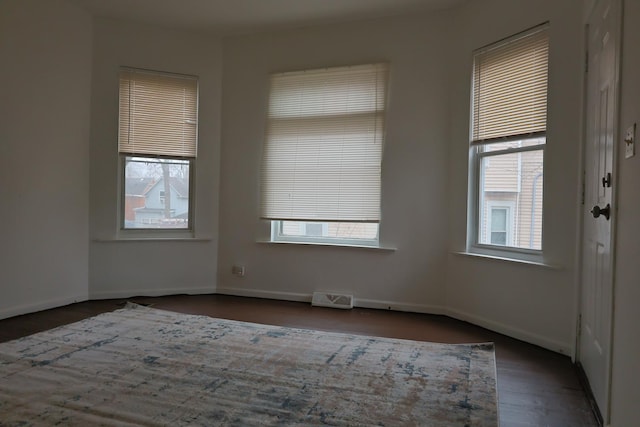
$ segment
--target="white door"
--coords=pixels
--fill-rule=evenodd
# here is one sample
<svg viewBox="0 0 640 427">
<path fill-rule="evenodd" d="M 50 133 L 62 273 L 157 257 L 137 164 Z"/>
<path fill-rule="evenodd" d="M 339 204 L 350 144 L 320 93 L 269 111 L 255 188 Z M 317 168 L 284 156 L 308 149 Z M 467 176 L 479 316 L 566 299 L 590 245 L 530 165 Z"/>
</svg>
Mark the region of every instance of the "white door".
<svg viewBox="0 0 640 427">
<path fill-rule="evenodd" d="M 611 339 L 613 287 L 613 233 L 612 226 L 615 210 L 612 194 L 616 184 L 614 180 L 615 146 L 617 134 L 618 40 L 620 17 L 620 0 L 599 0 L 588 22 L 588 62 L 586 108 L 585 191 L 583 227 L 583 235 L 580 344 L 578 358 L 584 369 L 605 424 L 608 420 L 611 361 Z"/>
</svg>

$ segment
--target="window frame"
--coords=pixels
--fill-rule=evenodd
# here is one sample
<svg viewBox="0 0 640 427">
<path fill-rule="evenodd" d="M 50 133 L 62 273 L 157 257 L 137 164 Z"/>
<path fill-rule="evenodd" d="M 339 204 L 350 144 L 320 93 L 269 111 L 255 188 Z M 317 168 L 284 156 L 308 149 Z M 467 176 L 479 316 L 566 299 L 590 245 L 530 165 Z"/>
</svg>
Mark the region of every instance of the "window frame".
<svg viewBox="0 0 640 427">
<path fill-rule="evenodd" d="M 119 193 L 120 193 L 118 210 L 119 214 L 119 235 L 127 237 L 193 237 L 195 229 L 194 226 L 194 200 L 195 162 L 195 158 L 173 157 L 145 155 L 137 155 L 133 156 L 126 153 L 119 153 Z M 143 227 L 125 228 L 126 214 L 125 210 L 126 188 L 126 166 L 128 157 L 139 159 L 147 158 L 154 160 L 160 159 L 189 161 L 189 175 L 188 179 L 189 187 L 189 205 L 187 219 L 189 227 L 179 228 Z M 152 224 L 147 220 L 143 219 L 142 224 Z"/>
<path fill-rule="evenodd" d="M 119 68 L 119 77 L 124 73 L 139 73 L 195 81 L 195 138 L 195 149 L 192 156 L 139 153 L 121 151 L 118 144 L 118 190 L 119 194 L 117 206 L 117 215 L 118 221 L 117 236 L 127 239 L 132 238 L 152 239 L 157 238 L 195 238 L 195 187 L 196 165 L 199 130 L 199 77 L 191 75 L 129 67 L 124 66 Z M 187 161 L 189 169 L 188 178 L 188 204 L 187 227 L 175 228 L 153 227 L 126 227 L 126 167 L 128 158 L 137 159 L 148 159 L 152 161 L 165 160 Z M 118 129 L 120 129 L 122 116 L 119 105 L 118 112 Z M 153 224 L 147 219 L 143 219 L 142 224 Z"/>
<path fill-rule="evenodd" d="M 315 212 L 310 214 L 310 218 L 299 212 L 293 214 L 289 212 L 269 213 L 265 215 L 265 209 L 264 193 L 261 193 L 261 219 L 269 221 L 271 229 L 270 241 L 277 243 L 293 243 L 347 246 L 379 247 L 380 215 L 380 205 L 375 216 L 355 218 L 352 220 L 345 218 L 340 219 L 340 213 L 333 217 L 328 217 L 326 211 L 322 214 Z M 270 132 L 272 121 L 283 120 L 276 115 L 272 116 L 272 103 L 274 78 L 279 79 L 289 78 L 308 73 L 318 75 L 326 72 L 329 77 L 334 73 L 352 69 L 372 68 L 376 76 L 376 85 L 373 91 L 367 92 L 368 96 L 372 97 L 378 102 L 380 89 L 379 80 L 383 78 L 383 94 L 382 109 L 374 105 L 368 106 L 375 109 L 361 111 L 338 113 L 332 117 L 323 111 L 316 116 L 310 115 L 311 119 L 327 117 L 334 121 L 336 116 L 346 118 L 352 115 L 357 116 L 363 113 L 375 117 L 381 116 L 380 120 L 376 117 L 375 126 L 381 128 L 373 137 L 380 140 L 379 151 L 378 180 L 381 181 L 382 158 L 384 153 L 384 142 L 386 114 L 388 108 L 389 74 L 390 64 L 385 62 L 345 66 L 330 67 L 271 74 L 271 80 L 272 87 L 269 94 L 266 133 L 263 150 L 267 151 L 266 146 L 268 139 L 279 134 Z M 376 224 L 376 237 L 372 239 L 348 238 L 332 237 L 328 236 L 329 223 L 334 222 L 353 224 L 369 221 Z M 323 223 L 323 236 L 305 236 L 306 223 Z M 295 236 L 283 234 L 283 225 L 285 221 L 299 224 L 300 235 Z M 261 176 L 262 177 L 261 192 L 264 191 L 265 169 L 267 165 L 263 156 Z M 285 120 L 296 120 L 297 116 L 282 115 Z M 333 94 L 329 91 L 319 95 L 321 100 L 325 94 Z M 320 102 L 311 107 L 311 111 L 315 108 L 323 103 Z M 306 114 L 301 114 L 298 118 L 308 119 Z M 317 129 L 308 129 L 311 136 Z M 378 192 L 381 193 L 382 185 L 380 181 Z M 371 84 L 370 80 L 364 79 L 365 84 Z M 356 118 L 353 122 L 357 123 L 361 120 Z M 278 96 L 282 96 L 280 92 L 275 92 Z M 306 109 L 302 109 L 302 113 L 307 113 Z M 379 205 L 381 196 L 377 197 Z M 350 81 L 345 79 L 342 84 Z"/>
<path fill-rule="evenodd" d="M 482 184 L 484 180 L 482 164 L 483 159 L 506 154 L 542 151 L 543 161 L 543 176 L 546 168 L 545 151 L 547 140 L 547 129 L 530 133 L 518 134 L 484 140 L 473 140 L 475 121 L 476 90 L 474 86 L 475 68 L 475 53 L 472 67 L 469 139 L 469 170 L 468 181 L 469 191 L 467 215 L 467 252 L 479 255 L 535 262 L 543 262 L 544 238 L 544 189 L 542 198 L 543 202 L 541 241 L 541 249 L 534 249 L 485 243 L 481 243 L 483 212 L 483 191 Z M 511 36 L 486 46 L 478 51 L 505 45 L 512 39 L 535 34 L 540 30 L 548 32 L 549 24 L 545 23 Z M 519 141 L 523 142 L 544 138 L 543 143 L 490 151 L 484 151 L 484 147 L 495 144 Z M 547 113 L 549 87 L 547 86 L 546 94 L 547 100 Z M 518 175 L 522 174 L 520 162 Z M 549 69 L 547 69 L 547 82 L 549 77 Z M 493 202 L 500 204 L 509 202 Z M 515 227 L 515 219 L 511 227 Z M 519 188 L 522 182 L 517 182 Z"/>
<path fill-rule="evenodd" d="M 469 179 L 470 185 L 473 190 L 470 204 L 469 215 L 469 224 L 467 248 L 468 251 L 474 253 L 500 257 L 522 259 L 522 260 L 538 262 L 542 261 L 544 240 L 544 233 L 543 231 L 541 237 L 541 249 L 535 249 L 523 248 L 515 246 L 506 246 L 484 243 L 480 242 L 481 225 L 482 217 L 481 204 L 482 206 L 481 184 L 483 181 L 481 163 L 483 158 L 499 155 L 537 151 L 543 151 L 543 176 L 545 167 L 544 154 L 546 146 L 546 135 L 538 135 L 531 138 L 524 138 L 514 139 L 525 141 L 531 139 L 538 139 L 545 136 L 545 142 L 541 144 L 486 152 L 481 151 L 483 146 L 488 144 L 473 144 L 471 150 L 472 163 L 470 169 Z M 541 219 L 544 223 L 544 211 Z M 508 140 L 503 140 L 498 142 L 508 142 Z"/>
</svg>

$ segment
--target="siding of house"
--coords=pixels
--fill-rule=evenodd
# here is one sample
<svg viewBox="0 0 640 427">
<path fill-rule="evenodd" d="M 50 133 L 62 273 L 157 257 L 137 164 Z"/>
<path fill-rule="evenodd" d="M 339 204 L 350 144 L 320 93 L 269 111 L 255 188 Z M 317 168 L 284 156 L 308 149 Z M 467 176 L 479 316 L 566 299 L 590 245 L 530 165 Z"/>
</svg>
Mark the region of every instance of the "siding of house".
<svg viewBox="0 0 640 427">
<path fill-rule="evenodd" d="M 139 208 L 143 208 L 145 205 L 145 197 L 141 195 L 131 195 L 127 194 L 125 197 L 125 213 L 124 211 L 126 221 L 135 221 L 136 219 L 135 210 Z"/>
<path fill-rule="evenodd" d="M 172 216 L 176 217 L 187 214 L 189 208 L 188 193 L 186 196 L 180 195 L 176 189 L 172 186 L 170 194 L 170 208 L 173 213 Z M 165 203 L 161 201 L 160 193 L 165 191 L 164 181 L 162 179 L 158 184 L 152 187 L 146 194 L 146 207 L 150 209 L 165 209 Z"/>
<path fill-rule="evenodd" d="M 128 227 L 144 227 L 150 225 L 157 225 L 163 223 L 169 227 L 182 225 L 187 226 L 186 220 L 189 215 L 189 188 L 188 179 L 177 177 L 172 177 L 170 208 L 170 218 L 165 218 L 165 199 L 160 194 L 165 191 L 164 180 L 151 178 L 127 178 L 124 211 L 125 221 L 129 222 Z"/>
<path fill-rule="evenodd" d="M 377 237 L 377 224 L 361 223 L 337 223 L 332 222 L 328 223 L 324 223 L 322 230 L 323 236 L 350 239 L 373 239 Z M 305 230 L 301 225 L 290 221 L 283 221 L 282 234 L 290 236 L 298 236 Z"/>
</svg>

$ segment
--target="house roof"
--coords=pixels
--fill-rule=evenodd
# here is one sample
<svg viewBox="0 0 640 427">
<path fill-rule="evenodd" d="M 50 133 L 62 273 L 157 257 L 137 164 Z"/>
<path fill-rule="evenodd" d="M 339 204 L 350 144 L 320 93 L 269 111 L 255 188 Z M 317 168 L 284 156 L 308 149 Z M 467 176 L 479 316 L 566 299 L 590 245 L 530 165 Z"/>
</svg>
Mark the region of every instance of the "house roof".
<svg viewBox="0 0 640 427">
<path fill-rule="evenodd" d="M 125 193 L 128 195 L 144 195 L 153 185 L 155 179 L 148 177 L 142 178 L 127 178 L 125 188 Z"/>
<path fill-rule="evenodd" d="M 126 183 L 126 194 L 133 196 L 144 196 L 163 179 L 156 179 L 148 177 L 144 178 L 127 178 Z M 178 197 L 188 198 L 189 194 L 189 179 L 180 177 L 170 177 L 171 188 L 175 191 Z"/>
<path fill-rule="evenodd" d="M 189 179 L 187 178 L 175 177 L 171 177 L 170 180 L 171 186 L 177 193 L 178 197 L 185 197 L 185 198 L 189 196 Z"/>
</svg>

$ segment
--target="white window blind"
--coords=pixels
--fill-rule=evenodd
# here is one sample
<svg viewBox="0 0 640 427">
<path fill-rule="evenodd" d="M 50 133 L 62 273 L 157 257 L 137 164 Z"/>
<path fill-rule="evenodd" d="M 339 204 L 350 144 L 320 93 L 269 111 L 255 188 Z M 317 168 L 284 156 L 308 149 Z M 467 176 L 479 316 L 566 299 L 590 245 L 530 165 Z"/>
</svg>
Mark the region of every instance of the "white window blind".
<svg viewBox="0 0 640 427">
<path fill-rule="evenodd" d="M 387 63 L 272 74 L 271 79 L 270 101 L 261 175 L 261 218 L 276 220 L 378 222 L 380 218 L 380 202 L 381 160 L 385 126 L 384 121 L 386 89 L 389 70 Z"/>
<path fill-rule="evenodd" d="M 196 157 L 197 136 L 198 81 L 195 77 L 164 74 L 123 68 L 120 72 L 119 117 L 119 152 L 138 155 L 152 155 L 191 158 Z"/>
<path fill-rule="evenodd" d="M 476 52 L 474 58 L 473 88 L 474 92 L 472 135 L 472 142 L 487 142 L 506 138 L 538 136 L 546 131 L 548 58 L 549 46 L 548 27 L 543 25 Z"/>
</svg>

